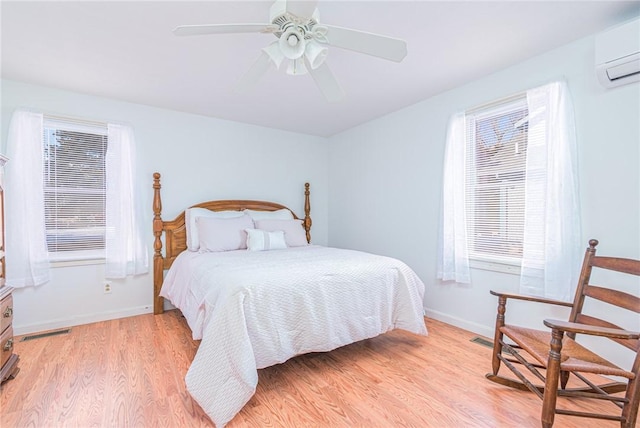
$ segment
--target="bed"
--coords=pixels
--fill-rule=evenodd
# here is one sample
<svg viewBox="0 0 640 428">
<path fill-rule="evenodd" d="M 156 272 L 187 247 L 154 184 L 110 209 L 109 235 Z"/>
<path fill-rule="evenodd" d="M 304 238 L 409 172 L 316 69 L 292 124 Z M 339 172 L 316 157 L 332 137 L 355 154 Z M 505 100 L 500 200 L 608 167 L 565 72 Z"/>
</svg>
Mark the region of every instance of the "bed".
<svg viewBox="0 0 640 428">
<path fill-rule="evenodd" d="M 287 207 L 273 202 L 240 200 L 208 201 L 189 208 L 170 221 L 163 221 L 161 215 L 160 174 L 155 173 L 153 210 L 154 254 L 154 314 L 163 313 L 164 298 L 168 298 L 184 315 L 195 339 L 202 339 L 185 379 L 187 390 L 217 426 L 225 426 L 253 396 L 258 382 L 258 369 L 281 363 L 297 355 L 312 352 L 325 352 L 399 328 L 421 335 L 427 334 L 423 316 L 424 285 L 408 266 L 396 259 L 356 251 L 312 245 L 310 231 L 312 223 L 310 215 L 309 184 L 305 184 L 304 218 L 299 218 Z"/>
</svg>

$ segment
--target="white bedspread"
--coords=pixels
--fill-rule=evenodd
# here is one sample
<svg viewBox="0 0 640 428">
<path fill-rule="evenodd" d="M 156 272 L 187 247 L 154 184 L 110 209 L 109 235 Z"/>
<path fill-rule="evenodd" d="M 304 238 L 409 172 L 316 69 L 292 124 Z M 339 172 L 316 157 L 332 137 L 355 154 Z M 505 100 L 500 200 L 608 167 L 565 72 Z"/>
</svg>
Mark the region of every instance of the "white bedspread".
<svg viewBox="0 0 640 428">
<path fill-rule="evenodd" d="M 218 426 L 223 426 L 236 415 L 254 394 L 258 379 L 257 369 L 280 363 L 302 353 L 327 351 L 398 328 L 426 336 L 423 312 L 424 285 L 410 268 L 398 260 L 361 252 L 316 246 L 262 252 L 238 251 L 202 254 L 185 251 L 174 262 L 165 279 L 161 293 L 183 312 L 192 331 L 194 339 L 203 339 L 186 377 L 187 390 Z"/>
</svg>

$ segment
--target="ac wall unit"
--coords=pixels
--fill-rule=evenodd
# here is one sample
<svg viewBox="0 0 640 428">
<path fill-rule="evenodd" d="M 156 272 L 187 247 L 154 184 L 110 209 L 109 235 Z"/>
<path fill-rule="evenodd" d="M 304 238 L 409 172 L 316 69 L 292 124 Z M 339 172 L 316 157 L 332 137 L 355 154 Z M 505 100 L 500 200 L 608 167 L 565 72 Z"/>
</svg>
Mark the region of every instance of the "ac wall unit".
<svg viewBox="0 0 640 428">
<path fill-rule="evenodd" d="M 621 25 L 597 35 L 595 42 L 595 55 L 597 76 L 601 84 L 608 88 L 622 85 L 634 82 L 640 81 L 640 17 L 634 20 Z"/>
</svg>

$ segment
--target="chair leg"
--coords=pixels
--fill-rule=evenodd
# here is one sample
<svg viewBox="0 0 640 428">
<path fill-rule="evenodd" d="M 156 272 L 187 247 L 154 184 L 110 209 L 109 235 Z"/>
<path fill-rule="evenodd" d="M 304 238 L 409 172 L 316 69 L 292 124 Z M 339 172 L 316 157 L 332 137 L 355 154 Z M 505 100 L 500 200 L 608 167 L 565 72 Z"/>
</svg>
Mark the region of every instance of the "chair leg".
<svg viewBox="0 0 640 428">
<path fill-rule="evenodd" d="M 553 328 L 550 345 L 550 349 L 547 367 L 546 380 L 543 401 L 541 420 L 543 428 L 550 428 L 553 426 L 556 408 L 556 404 L 558 388 L 558 384 L 560 375 L 560 360 L 562 345 L 563 332 Z"/>
<path fill-rule="evenodd" d="M 561 371 L 560 374 L 560 385 L 563 390 L 565 389 L 569 379 L 570 373 L 571 372 L 565 371 Z"/>
<path fill-rule="evenodd" d="M 498 300 L 498 304 L 495 328 L 494 339 L 493 351 L 492 364 L 492 370 L 494 375 L 497 375 L 499 370 L 501 361 L 498 357 L 502 352 L 502 343 L 503 335 L 501 331 L 501 327 L 504 326 L 505 319 L 506 303 L 506 298 L 501 296 Z"/>
<path fill-rule="evenodd" d="M 636 424 L 640 400 L 640 385 L 637 377 L 629 381 L 627 385 L 627 392 L 624 397 L 629 401 L 625 405 L 622 412 L 622 418 L 627 422 L 621 422 L 621 428 L 634 428 Z"/>
</svg>

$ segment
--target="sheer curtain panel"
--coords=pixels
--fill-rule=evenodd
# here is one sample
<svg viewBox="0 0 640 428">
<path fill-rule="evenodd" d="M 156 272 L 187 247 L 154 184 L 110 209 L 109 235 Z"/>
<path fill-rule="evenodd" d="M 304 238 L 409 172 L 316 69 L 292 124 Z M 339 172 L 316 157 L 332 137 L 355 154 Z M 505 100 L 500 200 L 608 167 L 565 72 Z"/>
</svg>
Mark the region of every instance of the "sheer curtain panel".
<svg viewBox="0 0 640 428">
<path fill-rule="evenodd" d="M 48 282 L 50 277 L 48 256 L 46 244 L 44 205 L 43 174 L 43 114 L 20 110 L 16 110 L 13 115 L 10 124 L 7 145 L 7 155 L 10 160 L 6 167 L 5 201 L 6 237 L 7 285 L 14 287 L 36 286 Z"/>
<path fill-rule="evenodd" d="M 525 222 L 520 287 L 522 293 L 569 301 L 577 284 L 581 262 L 581 229 L 575 125 L 572 104 L 566 82 L 555 82 L 544 86 L 527 91 L 529 118 L 528 148 L 525 184 Z"/>
<path fill-rule="evenodd" d="M 442 203 L 439 235 L 437 276 L 444 281 L 454 281 L 460 283 L 471 283 L 470 274 L 467 235 L 465 194 L 466 126 L 465 113 L 456 113 L 451 118 L 448 127 L 445 154 L 443 180 Z"/>
<path fill-rule="evenodd" d="M 140 226 L 142 213 L 135 185 L 135 142 L 132 128 L 124 125 L 108 124 L 108 143 L 106 159 L 106 257 L 105 277 L 110 278 L 123 278 L 128 275 L 136 275 L 148 272 L 148 254 L 143 240 Z"/>
</svg>

